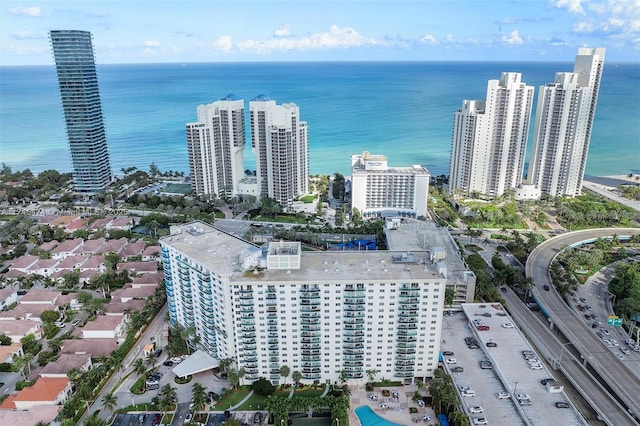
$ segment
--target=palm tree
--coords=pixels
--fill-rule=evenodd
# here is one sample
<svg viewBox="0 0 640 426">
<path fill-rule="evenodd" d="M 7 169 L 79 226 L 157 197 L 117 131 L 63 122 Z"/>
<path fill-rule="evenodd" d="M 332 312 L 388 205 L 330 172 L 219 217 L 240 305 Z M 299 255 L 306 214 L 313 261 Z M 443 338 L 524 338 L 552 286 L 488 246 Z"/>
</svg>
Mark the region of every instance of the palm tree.
<svg viewBox="0 0 640 426">
<path fill-rule="evenodd" d="M 234 359 L 230 358 L 219 359 L 219 367 L 221 372 L 227 372 L 231 366 L 235 363 Z"/>
<path fill-rule="evenodd" d="M 145 373 L 146 371 L 146 367 L 144 362 L 141 358 L 137 358 L 139 359 L 136 359 L 133 365 L 134 365 L 134 372 L 139 376 Z"/>
<path fill-rule="evenodd" d="M 366 370 L 367 377 L 368 375 L 369 382 L 373 382 L 375 381 L 375 377 L 380 373 L 380 371 L 376 369 Z"/>
<path fill-rule="evenodd" d="M 92 415 L 87 418 L 84 422 L 84 426 L 106 426 L 107 424 L 106 420 L 101 419 L 98 415 L 98 413 L 93 413 Z"/>
<path fill-rule="evenodd" d="M 156 364 L 155 363 L 156 360 L 154 352 L 151 352 L 146 355 L 144 362 L 145 365 L 151 368 L 152 367 Z"/>
<path fill-rule="evenodd" d="M 117 406 L 117 397 L 112 393 L 114 392 L 108 392 L 102 399 L 102 406 L 107 409 L 111 411 Z"/>
<path fill-rule="evenodd" d="M 292 378 L 296 386 L 300 381 L 302 378 L 302 373 L 299 371 L 294 371 L 292 374 Z"/>
<path fill-rule="evenodd" d="M 206 387 L 201 384 L 197 382 L 192 385 L 192 400 L 194 411 L 202 411 L 206 404 Z"/>
<path fill-rule="evenodd" d="M 237 373 L 238 375 L 239 380 L 241 385 L 243 385 L 242 380 L 246 374 L 246 372 L 245 368 L 241 367 L 242 368 L 239 368 Z"/>
<path fill-rule="evenodd" d="M 234 389 L 237 389 L 239 382 L 239 378 L 238 371 L 234 369 L 229 369 L 227 373 L 228 379 L 229 381 L 232 385 Z"/>
<path fill-rule="evenodd" d="M 287 365 L 283 365 L 280 369 L 280 376 L 284 378 L 284 384 L 286 384 L 286 380 L 290 373 L 290 369 Z"/>
</svg>

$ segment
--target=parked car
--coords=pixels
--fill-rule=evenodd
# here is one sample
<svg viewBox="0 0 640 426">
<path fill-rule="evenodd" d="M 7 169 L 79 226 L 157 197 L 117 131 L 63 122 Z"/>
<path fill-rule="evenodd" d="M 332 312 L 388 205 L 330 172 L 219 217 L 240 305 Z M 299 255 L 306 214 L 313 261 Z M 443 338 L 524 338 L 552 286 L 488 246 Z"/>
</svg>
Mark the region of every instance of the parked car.
<svg viewBox="0 0 640 426">
<path fill-rule="evenodd" d="M 189 413 L 185 416 L 184 421 L 185 424 L 191 422 L 192 418 L 193 418 L 193 414 L 191 413 Z"/>
<path fill-rule="evenodd" d="M 558 408 L 570 408 L 569 404 L 565 402 L 555 402 L 555 407 Z"/>
<path fill-rule="evenodd" d="M 496 347 L 498 346 L 496 342 L 490 341 L 491 342 L 487 342 L 486 345 L 488 347 Z"/>
<path fill-rule="evenodd" d="M 465 397 L 475 397 L 476 395 L 476 394 L 475 390 L 471 389 L 467 389 L 462 392 L 462 396 Z"/>
<path fill-rule="evenodd" d="M 511 322 L 507 322 L 507 323 L 502 324 L 502 328 L 509 329 L 514 328 L 514 326 Z"/>
<path fill-rule="evenodd" d="M 450 351 L 443 351 L 443 356 L 453 356 L 454 354 L 454 352 Z"/>
<path fill-rule="evenodd" d="M 473 421 L 473 425 L 487 425 L 488 423 L 486 418 L 482 417 L 478 418 L 474 418 Z"/>
<path fill-rule="evenodd" d="M 455 373 L 459 373 L 464 372 L 464 368 L 460 366 L 456 366 L 451 369 L 451 371 Z"/>
<path fill-rule="evenodd" d="M 502 399 L 509 399 L 510 397 L 509 393 L 505 392 L 506 391 L 502 391 L 497 393 L 496 394 L 497 399 L 501 400 Z"/>
<path fill-rule="evenodd" d="M 457 360 L 454 358 L 446 358 L 445 361 L 446 364 L 456 364 Z"/>
<path fill-rule="evenodd" d="M 474 407 L 470 407 L 469 410 L 470 413 L 475 414 L 483 413 L 483 408 L 480 406 L 472 406 Z"/>
</svg>

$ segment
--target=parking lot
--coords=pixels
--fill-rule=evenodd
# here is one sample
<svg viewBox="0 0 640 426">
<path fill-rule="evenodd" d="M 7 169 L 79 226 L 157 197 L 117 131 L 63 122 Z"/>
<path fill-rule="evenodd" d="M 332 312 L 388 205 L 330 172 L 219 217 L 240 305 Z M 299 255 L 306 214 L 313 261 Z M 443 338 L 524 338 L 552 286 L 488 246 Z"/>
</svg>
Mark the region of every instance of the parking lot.
<svg viewBox="0 0 640 426">
<path fill-rule="evenodd" d="M 498 304 L 462 304 L 463 310 L 451 316 L 444 316 L 441 349 L 445 367 L 450 371 L 468 414 L 481 425 L 483 418 L 489 424 L 530 424 L 549 425 L 586 424 L 581 415 L 576 412 L 560 386 L 554 385 L 555 381 L 551 380 L 548 386 L 540 383 L 545 379 L 554 379 L 553 373 L 530 345 L 503 307 Z"/>
</svg>

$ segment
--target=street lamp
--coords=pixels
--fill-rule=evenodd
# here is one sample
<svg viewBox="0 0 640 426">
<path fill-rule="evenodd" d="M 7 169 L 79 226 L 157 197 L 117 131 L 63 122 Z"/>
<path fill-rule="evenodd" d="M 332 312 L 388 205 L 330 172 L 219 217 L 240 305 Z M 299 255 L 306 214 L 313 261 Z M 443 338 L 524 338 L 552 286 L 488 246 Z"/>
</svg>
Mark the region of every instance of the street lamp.
<svg viewBox="0 0 640 426">
<path fill-rule="evenodd" d="M 514 395 L 516 394 L 517 390 L 518 381 L 515 381 L 514 384 L 514 392 L 513 390 Z"/>
<path fill-rule="evenodd" d="M 560 366 L 562 361 L 563 354 L 566 346 L 572 344 L 572 342 L 568 342 L 563 344 L 562 345 L 561 350 L 558 363 L 558 366 Z"/>
</svg>

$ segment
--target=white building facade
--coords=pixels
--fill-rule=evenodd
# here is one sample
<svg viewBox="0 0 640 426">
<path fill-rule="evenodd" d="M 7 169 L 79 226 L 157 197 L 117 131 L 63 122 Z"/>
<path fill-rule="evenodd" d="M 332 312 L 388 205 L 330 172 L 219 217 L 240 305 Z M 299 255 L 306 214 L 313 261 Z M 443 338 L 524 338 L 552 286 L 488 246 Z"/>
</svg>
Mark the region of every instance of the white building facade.
<svg viewBox="0 0 640 426">
<path fill-rule="evenodd" d="M 352 183 L 351 187 L 352 201 L 352 207 L 358 209 L 364 217 L 377 217 L 385 211 L 396 212 L 401 215 L 412 216 L 427 216 L 427 209 L 428 193 L 430 174 L 425 167 L 417 165 L 409 167 L 389 167 L 386 155 L 375 155 L 365 152 L 360 155 L 352 155 L 351 159 L 352 173 Z"/>
<path fill-rule="evenodd" d="M 575 60 L 573 72 L 561 72 L 556 74 L 555 82 L 540 87 L 537 106 L 532 149 L 527 176 L 526 184 L 535 186 L 540 192 L 553 196 L 576 196 L 581 194 L 582 185 L 604 62 L 605 48 L 580 48 Z"/>
<path fill-rule="evenodd" d="M 197 122 L 186 123 L 186 132 L 188 155 L 192 186 L 197 195 L 223 195 L 232 196 L 237 194 L 237 184 L 244 176 L 244 165 L 243 152 L 246 144 L 245 119 L 244 101 L 231 93 L 224 98 L 208 105 L 201 105 L 197 107 Z"/>
<path fill-rule="evenodd" d="M 258 247 L 202 223 L 194 222 L 172 228 L 172 234 L 161 240 L 170 322 L 195 327 L 203 348 L 216 359 L 231 358 L 246 371 L 245 380 L 252 381 L 264 376 L 275 384 L 284 381 L 279 372 L 283 364 L 302 373 L 303 382 L 340 381 L 343 375 L 349 383 L 357 384 L 367 382 L 366 370 L 379 370 L 378 378 L 382 377 L 410 382 L 431 377 L 438 363 L 446 278 L 433 266 L 427 266 L 428 253 L 386 252 L 303 252 L 298 242 L 273 242 L 264 247 Z"/>
<path fill-rule="evenodd" d="M 249 101 L 251 134 L 251 145 L 256 158 L 256 173 L 258 186 L 261 196 L 267 196 L 274 199 L 284 207 L 289 207 L 295 198 L 308 193 L 309 166 L 307 122 L 300 121 L 300 112 L 298 106 L 292 103 L 277 105 L 275 101 L 264 95 L 260 95 Z"/>
<path fill-rule="evenodd" d="M 492 196 L 499 196 L 521 184 L 523 172 L 527 138 L 530 122 L 534 89 L 521 81 L 521 73 L 502 73 L 500 80 L 489 80 L 487 87 L 487 95 L 484 101 L 463 101 L 462 107 L 455 112 L 452 140 L 452 151 L 450 169 L 450 192 L 468 195 L 475 192 Z"/>
</svg>

